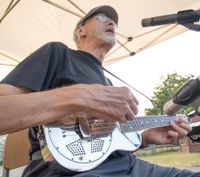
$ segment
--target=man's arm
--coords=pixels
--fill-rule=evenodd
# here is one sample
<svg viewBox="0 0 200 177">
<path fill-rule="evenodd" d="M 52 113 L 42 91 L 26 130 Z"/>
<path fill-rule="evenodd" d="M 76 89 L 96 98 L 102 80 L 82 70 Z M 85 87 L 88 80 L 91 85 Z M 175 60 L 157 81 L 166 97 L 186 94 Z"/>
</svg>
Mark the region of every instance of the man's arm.
<svg viewBox="0 0 200 177">
<path fill-rule="evenodd" d="M 0 100 L 1 98 L 0 107 L 0 134 L 4 134 L 12 132 L 42 124 L 42 123 L 46 123 L 50 122 L 53 117 L 60 116 L 57 112 L 51 111 L 57 107 L 53 104 L 56 99 L 56 97 L 53 93 L 49 92 L 41 92 L 33 93 L 32 91 L 25 88 L 16 87 L 6 84 L 1 84 L 0 87 Z"/>
<path fill-rule="evenodd" d="M 0 134 L 8 133 L 31 127 L 36 125 L 47 124 L 56 121 L 61 120 L 67 115 L 77 112 L 84 112 L 88 113 L 91 117 L 102 117 L 110 121 L 124 121 L 133 119 L 135 115 L 138 111 L 137 106 L 138 103 L 135 97 L 131 94 L 130 90 L 124 87 L 120 87 L 102 86 L 98 84 L 88 85 L 84 84 L 80 84 L 47 91 L 34 93 L 30 93 L 30 90 L 3 84 L 0 87 L 0 95 L 1 100 L 0 107 Z"/>
</svg>

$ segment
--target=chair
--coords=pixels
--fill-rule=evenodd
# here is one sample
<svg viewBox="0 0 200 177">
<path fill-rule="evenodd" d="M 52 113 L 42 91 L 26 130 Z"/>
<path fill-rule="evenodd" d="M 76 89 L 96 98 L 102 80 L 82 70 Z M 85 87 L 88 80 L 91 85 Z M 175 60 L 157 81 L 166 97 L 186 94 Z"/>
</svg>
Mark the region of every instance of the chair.
<svg viewBox="0 0 200 177">
<path fill-rule="evenodd" d="M 10 170 L 27 165 L 29 161 L 29 149 L 30 145 L 28 139 L 28 129 L 24 129 L 26 130 L 19 131 L 14 133 L 8 134 L 6 139 L 4 147 L 3 162 L 3 177 L 9 177 L 9 174 Z"/>
</svg>

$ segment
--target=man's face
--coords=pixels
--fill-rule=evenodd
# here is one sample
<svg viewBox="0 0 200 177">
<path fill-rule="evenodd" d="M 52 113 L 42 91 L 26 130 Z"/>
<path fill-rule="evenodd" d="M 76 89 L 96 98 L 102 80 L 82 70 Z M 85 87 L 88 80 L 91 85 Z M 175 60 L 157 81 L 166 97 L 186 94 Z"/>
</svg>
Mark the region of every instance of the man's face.
<svg viewBox="0 0 200 177">
<path fill-rule="evenodd" d="M 115 31 L 117 26 L 115 22 L 104 14 L 101 13 L 94 16 L 87 20 L 84 26 L 85 27 L 86 35 L 89 39 L 90 40 L 94 40 L 99 43 L 103 45 L 108 45 L 111 47 L 113 47 L 115 45 L 116 41 Z"/>
</svg>

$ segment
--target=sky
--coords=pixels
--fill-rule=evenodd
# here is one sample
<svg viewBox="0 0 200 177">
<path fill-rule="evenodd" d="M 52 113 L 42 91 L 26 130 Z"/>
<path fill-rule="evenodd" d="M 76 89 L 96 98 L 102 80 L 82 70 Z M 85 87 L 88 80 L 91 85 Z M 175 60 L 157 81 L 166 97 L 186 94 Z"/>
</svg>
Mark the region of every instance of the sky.
<svg viewBox="0 0 200 177">
<path fill-rule="evenodd" d="M 153 95 L 154 88 L 160 84 L 161 84 L 160 77 L 169 74 L 176 72 L 180 75 L 194 74 L 197 78 L 200 74 L 200 48 L 199 44 L 200 38 L 200 32 L 188 31 L 168 40 L 148 49 L 146 49 L 136 55 L 106 67 L 106 68 L 119 77 L 147 96 L 151 98 Z M 152 105 L 150 101 L 133 90 L 131 89 L 133 93 L 139 101 L 139 115 L 144 115 L 144 108 L 152 108 Z M 0 66 L 0 80 L 6 76 L 10 71 L 13 68 L 11 67 Z M 106 75 L 111 78 L 115 86 L 120 86 L 125 85 L 107 74 Z"/>
</svg>

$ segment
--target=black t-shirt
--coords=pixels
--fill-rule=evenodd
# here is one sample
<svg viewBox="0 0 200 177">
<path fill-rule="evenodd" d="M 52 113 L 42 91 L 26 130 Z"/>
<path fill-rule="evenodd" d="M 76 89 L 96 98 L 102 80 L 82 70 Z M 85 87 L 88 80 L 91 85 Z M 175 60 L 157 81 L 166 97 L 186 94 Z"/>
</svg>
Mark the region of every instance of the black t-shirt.
<svg viewBox="0 0 200 177">
<path fill-rule="evenodd" d="M 94 57 L 90 54 L 86 52 L 77 50 L 73 50 L 69 48 L 65 45 L 61 43 L 57 42 L 53 42 L 45 45 L 40 48 L 28 57 L 23 61 L 10 73 L 2 80 L 2 84 L 3 83 L 9 84 L 14 86 L 27 88 L 33 91 L 41 91 L 64 86 L 81 83 L 90 84 L 98 83 L 104 85 L 110 85 L 109 81 L 104 75 L 102 68 L 101 62 Z M 29 137 L 31 145 L 30 154 L 40 149 L 39 143 L 37 139 L 37 127 L 29 129 Z"/>
</svg>

